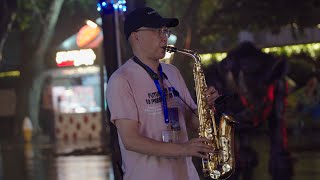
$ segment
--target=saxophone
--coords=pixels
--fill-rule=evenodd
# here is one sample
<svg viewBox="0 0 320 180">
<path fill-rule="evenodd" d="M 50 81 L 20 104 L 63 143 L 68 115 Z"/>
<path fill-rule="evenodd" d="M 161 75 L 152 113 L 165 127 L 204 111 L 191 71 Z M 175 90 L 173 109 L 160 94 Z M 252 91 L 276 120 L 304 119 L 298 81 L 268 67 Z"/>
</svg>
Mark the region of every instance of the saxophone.
<svg viewBox="0 0 320 180">
<path fill-rule="evenodd" d="M 234 124 L 235 122 L 231 116 L 223 113 L 222 114 L 220 119 L 219 128 L 217 129 L 213 109 L 208 108 L 205 94 L 207 87 L 205 77 L 201 65 L 201 60 L 200 56 L 196 53 L 190 50 L 185 49 L 181 50 L 170 46 L 166 46 L 166 51 L 171 53 L 176 52 L 184 54 L 193 58 L 195 61 L 193 72 L 194 76 L 196 94 L 197 98 L 198 113 L 199 119 L 199 137 L 204 137 L 210 140 L 214 150 L 214 153 L 209 153 L 207 158 L 202 158 L 202 170 L 205 177 L 209 176 L 213 179 L 226 179 L 230 177 L 234 171 L 235 166 L 234 145 Z"/>
</svg>

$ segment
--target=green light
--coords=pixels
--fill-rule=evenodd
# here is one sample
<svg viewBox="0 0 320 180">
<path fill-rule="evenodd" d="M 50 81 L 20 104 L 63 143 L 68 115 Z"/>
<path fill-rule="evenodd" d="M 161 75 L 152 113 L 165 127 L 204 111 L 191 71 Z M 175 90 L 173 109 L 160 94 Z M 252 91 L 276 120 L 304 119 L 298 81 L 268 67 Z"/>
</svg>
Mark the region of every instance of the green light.
<svg viewBox="0 0 320 180">
<path fill-rule="evenodd" d="M 9 71 L 7 72 L 0 72 L 0 78 L 9 77 L 19 77 L 20 75 L 20 71 Z"/>
<path fill-rule="evenodd" d="M 303 53 L 304 53 L 315 59 L 320 55 L 320 43 L 312 43 L 308 44 L 291 45 L 280 47 L 264 48 L 261 50 L 266 53 L 273 53 L 279 55 L 287 55 L 285 56 L 290 57 L 293 55 L 297 55 Z"/>
<path fill-rule="evenodd" d="M 279 56 L 284 55 L 288 57 L 289 57 L 303 53 L 307 54 L 307 55 L 315 60 L 316 59 L 320 57 L 320 43 L 309 43 L 311 44 L 306 44 L 290 45 L 279 47 L 272 47 L 262 48 L 261 51 L 265 53 L 270 54 L 269 53 L 278 55 Z M 223 60 L 223 59 L 227 57 L 227 52 L 222 52 L 224 53 L 214 53 L 200 54 L 201 60 L 204 65 L 208 65 L 212 63 L 212 61 L 216 61 L 219 62 Z"/>
</svg>

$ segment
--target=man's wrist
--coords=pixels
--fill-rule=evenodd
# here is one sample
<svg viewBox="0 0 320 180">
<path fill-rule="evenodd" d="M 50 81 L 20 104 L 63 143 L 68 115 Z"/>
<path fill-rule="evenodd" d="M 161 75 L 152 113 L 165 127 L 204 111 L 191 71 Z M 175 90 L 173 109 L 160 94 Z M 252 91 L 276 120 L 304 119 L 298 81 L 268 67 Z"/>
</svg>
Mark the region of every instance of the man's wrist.
<svg viewBox="0 0 320 180">
<path fill-rule="evenodd" d="M 174 144 L 177 145 L 177 150 L 176 153 L 177 151 L 177 156 L 180 157 L 185 157 L 186 156 L 185 147 L 183 143 L 179 143 L 181 144 Z"/>
</svg>

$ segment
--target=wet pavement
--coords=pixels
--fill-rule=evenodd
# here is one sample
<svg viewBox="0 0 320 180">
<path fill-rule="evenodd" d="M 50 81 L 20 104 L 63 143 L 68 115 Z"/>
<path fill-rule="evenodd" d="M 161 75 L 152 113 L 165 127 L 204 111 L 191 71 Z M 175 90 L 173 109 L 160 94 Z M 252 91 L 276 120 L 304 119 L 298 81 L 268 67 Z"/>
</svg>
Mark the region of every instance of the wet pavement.
<svg viewBox="0 0 320 180">
<path fill-rule="evenodd" d="M 1 143 L 0 148 L 0 180 L 114 180 L 112 169 L 110 153 L 100 142 L 89 141 L 67 142 L 52 144 L 47 141 L 35 140 L 31 143 L 26 144 L 20 143 L 16 144 L 8 143 Z M 308 130 L 298 133 L 289 133 L 289 148 L 294 159 L 294 173 L 293 180 L 311 180 L 320 179 L 320 130 L 315 131 Z M 252 143 L 258 152 L 259 164 L 254 168 L 253 176 L 255 180 L 270 180 L 272 179 L 268 172 L 269 144 L 269 138 L 267 133 L 261 132 L 252 137 Z"/>
<path fill-rule="evenodd" d="M 52 144 L 47 141 L 38 141 L 36 139 L 33 143 L 19 144 L 15 144 L 1 143 L 0 170 L 0 179 L 3 180 L 114 180 L 110 157 L 109 153 L 100 142 L 94 141 L 65 142 Z"/>
</svg>

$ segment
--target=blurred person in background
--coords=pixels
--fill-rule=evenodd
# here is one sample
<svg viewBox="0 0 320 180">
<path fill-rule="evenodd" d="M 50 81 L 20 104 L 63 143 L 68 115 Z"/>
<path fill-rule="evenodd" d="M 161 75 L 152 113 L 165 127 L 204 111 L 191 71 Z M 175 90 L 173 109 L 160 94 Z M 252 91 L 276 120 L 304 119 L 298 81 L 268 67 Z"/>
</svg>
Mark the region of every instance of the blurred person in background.
<svg viewBox="0 0 320 180">
<path fill-rule="evenodd" d="M 41 129 L 44 134 L 48 135 L 51 140 L 54 140 L 55 135 L 54 134 L 54 111 L 53 106 L 52 87 L 52 79 L 49 75 L 44 81 L 41 93 L 40 101 L 39 120 L 39 124 Z"/>
<path fill-rule="evenodd" d="M 208 84 L 213 86 L 220 92 L 232 95 L 232 99 L 221 105 L 216 107 L 218 112 L 226 112 L 234 117 L 240 124 L 235 127 L 235 139 L 236 170 L 230 180 L 249 180 L 254 179 L 254 170 L 259 164 L 259 147 L 254 146 L 253 141 L 261 129 L 268 126 L 268 135 L 270 139 L 269 162 L 269 172 L 273 180 L 290 180 L 293 175 L 293 166 L 290 152 L 288 149 L 288 141 L 286 127 L 284 120 L 285 105 L 287 94 L 287 88 L 285 78 L 287 71 L 287 63 L 285 59 L 278 59 L 268 54 L 264 53 L 259 49 L 250 41 L 243 41 L 236 48 L 230 51 L 225 59 L 218 63 L 214 64 L 207 68 L 206 73 Z"/>
<path fill-rule="evenodd" d="M 292 93 L 289 97 L 291 104 L 290 104 L 292 109 L 294 109 L 293 113 L 295 113 L 294 117 L 293 117 L 296 122 L 297 120 L 298 126 L 296 130 L 298 132 L 305 130 L 307 127 L 311 127 L 307 129 L 310 130 L 313 125 L 313 123 L 316 123 L 320 118 L 320 86 L 318 76 L 316 73 L 311 73 L 307 78 L 305 85 L 301 87 Z"/>
</svg>

